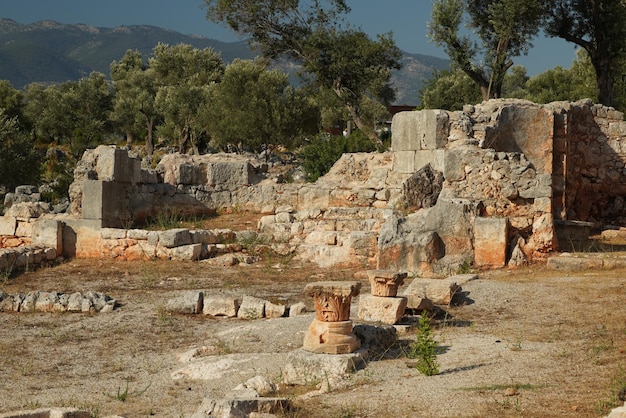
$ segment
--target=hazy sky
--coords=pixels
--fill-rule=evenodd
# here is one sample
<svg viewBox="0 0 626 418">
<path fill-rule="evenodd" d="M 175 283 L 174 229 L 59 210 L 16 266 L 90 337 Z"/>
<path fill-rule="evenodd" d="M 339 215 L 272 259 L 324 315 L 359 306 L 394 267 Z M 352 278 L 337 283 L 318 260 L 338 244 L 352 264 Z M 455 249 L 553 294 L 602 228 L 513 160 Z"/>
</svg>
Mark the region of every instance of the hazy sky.
<svg viewBox="0 0 626 418">
<path fill-rule="evenodd" d="M 0 17 L 12 19 L 20 23 L 31 23 L 42 20 L 54 20 L 61 23 L 72 24 L 80 23 L 101 27 L 114 27 L 122 25 L 133 25 L 148 24 L 174 30 L 189 35 L 199 35 L 225 41 L 233 41 L 239 39 L 228 29 L 206 20 L 201 0 L 108 0 L 104 1 L 82 0 L 0 0 Z M 432 0 L 346 0 L 351 8 L 350 21 L 372 36 L 391 31 L 398 47 L 404 51 L 436 56 L 446 58 L 446 54 L 427 40 L 427 25 L 432 5 Z M 570 66 L 575 56 L 573 45 L 557 39 L 538 38 L 533 42 L 535 46 L 526 57 L 515 58 L 515 63 L 525 65 L 530 76 L 559 65 L 566 68 Z"/>
</svg>

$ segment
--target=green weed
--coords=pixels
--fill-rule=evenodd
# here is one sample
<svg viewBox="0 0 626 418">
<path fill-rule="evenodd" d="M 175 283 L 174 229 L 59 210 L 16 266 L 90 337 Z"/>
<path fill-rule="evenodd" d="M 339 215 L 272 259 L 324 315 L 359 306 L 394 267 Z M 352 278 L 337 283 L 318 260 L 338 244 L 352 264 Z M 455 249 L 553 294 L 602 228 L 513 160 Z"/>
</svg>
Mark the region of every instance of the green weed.
<svg viewBox="0 0 626 418">
<path fill-rule="evenodd" d="M 415 368 L 423 374 L 427 376 L 437 375 L 439 372 L 439 365 L 436 357 L 439 346 L 438 342 L 433 339 L 430 319 L 427 314 L 423 314 L 420 318 L 418 325 L 418 330 L 416 340 L 412 343 L 410 345 L 406 354 L 408 358 L 417 360 Z"/>
</svg>

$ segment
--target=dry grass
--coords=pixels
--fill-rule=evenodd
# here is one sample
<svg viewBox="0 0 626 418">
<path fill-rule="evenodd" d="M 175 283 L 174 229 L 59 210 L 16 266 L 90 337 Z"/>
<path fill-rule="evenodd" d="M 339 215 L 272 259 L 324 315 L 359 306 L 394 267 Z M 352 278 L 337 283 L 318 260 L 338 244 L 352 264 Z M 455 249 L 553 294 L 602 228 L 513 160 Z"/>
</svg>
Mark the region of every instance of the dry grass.
<svg viewBox="0 0 626 418">
<path fill-rule="evenodd" d="M 554 416 L 602 417 L 616 403 L 616 393 L 626 385 L 626 270 L 562 273 L 546 272 L 541 265 L 523 270 L 484 272 L 478 282 L 469 284 L 465 305 L 446 307 L 447 316 L 435 319 L 436 336 L 447 349 L 441 356 L 441 375 L 426 378 L 408 366 L 404 358 L 375 361 L 352 378 L 347 387 L 312 399 L 293 398 L 297 409 L 285 416 L 312 417 L 511 416 L 549 417 Z M 290 302 L 311 302 L 301 292 L 308 281 L 324 279 L 353 279 L 354 270 L 327 270 L 286 261 L 277 269 L 278 259 L 272 257 L 253 266 L 226 268 L 210 267 L 202 262 L 71 260 L 55 267 L 22 274 L 0 285 L 2 292 L 13 293 L 35 290 L 69 292 L 97 290 L 119 299 L 121 307 L 111 314 L 0 314 L 0 369 L 4 375 L 0 387 L 0 412 L 44 406 L 74 406 L 91 411 L 95 417 L 116 414 L 124 416 L 185 416 L 194 411 L 206 393 L 202 382 L 169 379 L 176 354 L 198 345 L 215 345 L 222 354 L 255 350 L 255 337 L 243 342 L 216 338 L 213 327 L 240 326 L 239 320 L 210 322 L 198 316 L 171 315 L 164 310 L 165 301 L 177 290 L 200 289 L 270 298 L 278 296 Z M 476 340 L 492 341 L 486 353 L 462 342 Z M 284 392 L 296 397 L 301 394 L 301 388 L 286 388 Z M 502 394 L 511 387 L 516 393 L 510 397 Z M 363 293 L 368 291 L 368 283 L 363 283 Z M 413 340 L 411 333 L 402 338 Z"/>
</svg>

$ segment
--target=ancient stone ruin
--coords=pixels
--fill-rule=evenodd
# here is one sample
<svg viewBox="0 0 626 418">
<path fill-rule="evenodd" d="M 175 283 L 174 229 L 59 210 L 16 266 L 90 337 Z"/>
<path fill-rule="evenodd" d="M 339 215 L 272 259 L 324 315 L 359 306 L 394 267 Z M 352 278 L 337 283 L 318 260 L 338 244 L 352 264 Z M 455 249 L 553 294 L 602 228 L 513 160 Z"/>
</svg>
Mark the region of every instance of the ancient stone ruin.
<svg viewBox="0 0 626 418">
<path fill-rule="evenodd" d="M 357 266 L 366 269 L 404 271 L 426 277 L 458 271 L 461 266 L 495 267 L 524 264 L 572 246 L 576 240 L 587 237 L 590 228 L 626 226 L 625 192 L 626 184 L 626 125 L 622 113 L 587 100 L 540 105 L 525 101 L 502 99 L 465 107 L 462 111 L 426 110 L 397 113 L 392 122 L 393 139 L 390 152 L 345 154 L 324 177 L 315 183 L 285 182 L 282 176 L 272 176 L 270 164 L 245 155 L 216 154 L 199 156 L 165 155 L 155 169 L 143 167 L 140 159 L 119 148 L 104 145 L 86 152 L 76 169 L 69 211 L 62 215 L 25 210 L 37 203 L 17 202 L 0 220 L 0 231 L 4 237 L 15 237 L 40 248 L 52 249 L 61 257 L 110 257 L 120 259 L 204 259 L 239 251 L 244 240 L 263 242 L 282 254 L 288 254 L 326 266 Z M 263 213 L 255 231 L 191 231 L 186 229 L 159 231 L 136 229 L 140 221 L 159 212 L 203 213 L 225 209 Z"/>
</svg>

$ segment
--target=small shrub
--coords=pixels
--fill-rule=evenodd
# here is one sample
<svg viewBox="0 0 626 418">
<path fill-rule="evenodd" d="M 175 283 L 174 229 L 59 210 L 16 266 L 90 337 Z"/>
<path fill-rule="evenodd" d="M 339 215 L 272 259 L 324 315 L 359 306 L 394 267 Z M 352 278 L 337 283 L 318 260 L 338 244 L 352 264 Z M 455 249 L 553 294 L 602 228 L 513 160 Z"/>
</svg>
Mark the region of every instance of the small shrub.
<svg viewBox="0 0 626 418">
<path fill-rule="evenodd" d="M 320 177 L 326 174 L 344 153 L 363 152 L 373 152 L 377 150 L 375 142 L 359 131 L 356 131 L 348 137 L 338 136 L 320 136 L 316 138 L 308 145 L 303 148 L 300 154 L 307 181 L 314 182 Z"/>
<path fill-rule="evenodd" d="M 426 313 L 423 313 L 419 321 L 417 337 L 415 341 L 409 346 L 409 350 L 406 357 L 417 360 L 415 368 L 423 374 L 427 376 L 435 375 L 439 373 L 439 365 L 436 358 L 438 348 L 438 344 L 431 335 L 431 328 L 430 319 Z"/>
</svg>

